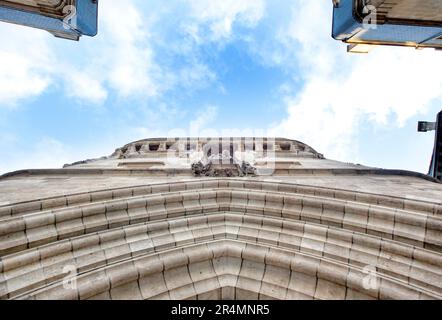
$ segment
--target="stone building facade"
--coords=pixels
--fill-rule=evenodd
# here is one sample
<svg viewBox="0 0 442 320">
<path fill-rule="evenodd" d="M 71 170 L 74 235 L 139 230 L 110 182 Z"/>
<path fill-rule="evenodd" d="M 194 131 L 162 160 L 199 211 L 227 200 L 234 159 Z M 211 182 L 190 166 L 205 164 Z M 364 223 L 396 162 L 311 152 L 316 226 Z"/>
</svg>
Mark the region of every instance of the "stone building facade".
<svg viewBox="0 0 442 320">
<path fill-rule="evenodd" d="M 45 30 L 57 37 L 72 40 L 79 40 L 81 36 L 95 36 L 98 31 L 98 0 L 0 0 L 0 22 L 6 22 L 35 28 Z"/>
<path fill-rule="evenodd" d="M 62 169 L 24 170 L 7 174 L 0 178 L 0 299 L 343 299 L 441 299 L 442 292 L 442 185 L 429 177 L 412 172 L 379 169 L 329 160 L 304 143 L 287 139 L 259 138 L 151 139 L 134 142 L 116 150 L 111 156 L 67 165 Z"/>
<path fill-rule="evenodd" d="M 375 46 L 382 45 L 403 46 L 421 49 L 429 48 L 442 49 L 442 2 L 438 0 L 333 0 L 334 7 L 332 33 L 333 38 L 349 44 L 348 51 L 353 52 L 365 53 Z"/>
</svg>

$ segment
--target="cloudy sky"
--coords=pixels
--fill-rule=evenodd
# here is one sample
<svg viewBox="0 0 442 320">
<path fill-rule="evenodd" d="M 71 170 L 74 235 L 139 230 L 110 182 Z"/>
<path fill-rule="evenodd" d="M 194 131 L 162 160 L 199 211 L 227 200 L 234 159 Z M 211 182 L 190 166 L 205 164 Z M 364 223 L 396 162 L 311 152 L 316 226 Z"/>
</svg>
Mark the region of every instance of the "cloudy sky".
<svg viewBox="0 0 442 320">
<path fill-rule="evenodd" d="M 377 48 L 368 55 L 347 55 L 345 45 L 331 39 L 331 0 L 124 0 L 100 0 L 99 33 L 95 38 L 83 37 L 79 43 L 55 38 L 43 31 L 0 23 L 0 173 L 27 168 L 60 167 L 66 163 L 111 154 L 115 148 L 137 139 L 162 136 L 280 136 L 303 141 L 332 159 L 386 168 L 396 168 L 427 172 L 433 145 L 433 135 L 416 133 L 417 120 L 432 120 L 442 106 L 442 53 L 431 50 L 418 51 L 404 48 Z"/>
</svg>

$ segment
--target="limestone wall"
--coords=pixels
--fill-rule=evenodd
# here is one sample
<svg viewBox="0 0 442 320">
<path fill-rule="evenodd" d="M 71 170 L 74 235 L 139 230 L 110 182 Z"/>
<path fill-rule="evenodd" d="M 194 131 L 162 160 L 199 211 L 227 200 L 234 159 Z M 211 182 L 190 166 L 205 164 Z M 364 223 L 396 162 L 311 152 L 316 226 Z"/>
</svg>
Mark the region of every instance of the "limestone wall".
<svg viewBox="0 0 442 320">
<path fill-rule="evenodd" d="M 149 185 L 58 197 L 1 207 L 0 212 L 0 298 L 7 299 L 208 299 L 269 299 L 440 299 L 442 295 L 442 222 L 442 204 L 373 194 L 291 184 L 226 178 Z M 65 288 L 66 281 L 74 267 L 77 276 L 74 288 Z"/>
</svg>

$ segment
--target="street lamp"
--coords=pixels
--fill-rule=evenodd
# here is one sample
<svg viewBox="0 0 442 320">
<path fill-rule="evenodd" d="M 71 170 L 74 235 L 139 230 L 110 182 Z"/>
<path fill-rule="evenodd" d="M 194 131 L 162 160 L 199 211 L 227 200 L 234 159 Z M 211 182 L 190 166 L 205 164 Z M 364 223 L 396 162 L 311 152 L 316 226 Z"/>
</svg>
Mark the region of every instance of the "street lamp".
<svg viewBox="0 0 442 320">
<path fill-rule="evenodd" d="M 418 132 L 422 132 L 435 131 L 435 142 L 434 149 L 429 171 L 429 175 L 442 182 L 442 110 L 437 116 L 436 122 L 428 122 L 422 121 L 418 122 Z"/>
</svg>

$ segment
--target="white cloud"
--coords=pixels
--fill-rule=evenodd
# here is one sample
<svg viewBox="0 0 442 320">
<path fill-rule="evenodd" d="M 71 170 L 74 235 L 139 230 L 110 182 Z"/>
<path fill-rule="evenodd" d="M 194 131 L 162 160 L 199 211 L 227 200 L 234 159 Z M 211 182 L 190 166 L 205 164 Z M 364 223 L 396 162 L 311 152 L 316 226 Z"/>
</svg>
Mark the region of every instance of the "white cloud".
<svg viewBox="0 0 442 320">
<path fill-rule="evenodd" d="M 14 150 L 15 152 L 3 160 L 0 166 L 0 175 L 4 173 L 16 170 L 38 168 L 61 168 L 66 163 L 73 159 L 72 152 L 58 140 L 48 137 L 43 137 L 33 144 L 26 148 Z M 2 142 L 3 149 L 5 146 Z"/>
<path fill-rule="evenodd" d="M 115 140 L 108 139 L 103 141 L 99 145 L 91 146 L 87 144 L 83 144 L 81 148 L 63 142 L 58 139 L 48 136 L 44 136 L 37 139 L 31 143 L 27 141 L 24 143 L 12 135 L 4 139 L 0 139 L 0 147 L 9 151 L 8 157 L 4 157 L 0 163 L 0 175 L 18 170 L 31 169 L 61 169 L 64 165 L 79 161 L 98 158 L 109 155 L 116 149 Z M 126 139 L 123 143 L 127 143 Z"/>
<path fill-rule="evenodd" d="M 180 95 L 217 81 L 217 76 L 200 54 L 199 47 L 209 42 L 227 42 L 236 36 L 235 27 L 253 28 L 263 21 L 274 2 L 262 0 L 226 0 L 220 1 L 198 0 L 185 0 L 186 9 L 172 17 L 178 22 L 172 25 L 182 27 L 171 42 L 163 38 L 161 24 L 164 17 L 154 9 L 155 3 L 147 10 L 146 2 L 141 0 L 100 0 L 100 16 L 99 35 L 94 39 L 82 38 L 80 44 L 67 45 L 65 40 L 53 39 L 47 32 L 1 23 L 0 32 L 8 41 L 0 41 L 0 106 L 15 104 L 23 99 L 37 97 L 55 83 L 61 83 L 67 95 L 94 104 L 102 104 L 114 91 L 120 98 L 141 97 L 144 102 L 151 98 L 160 98 L 180 86 Z M 361 120 L 367 118 L 373 123 L 385 125 L 387 120 L 393 118 L 397 121 L 392 125 L 401 126 L 409 119 L 442 98 L 442 78 L 437 71 L 442 70 L 442 53 L 430 51 L 417 51 L 401 48 L 378 48 L 364 57 L 346 54 L 345 45 L 330 38 L 332 5 L 329 1 L 298 0 L 292 3 L 291 22 L 275 17 L 264 26 L 272 36 L 257 34 L 242 39 L 248 41 L 253 55 L 260 55 L 261 62 L 280 67 L 293 76 L 292 82 L 285 80 L 280 92 L 285 95 L 287 117 L 271 128 L 270 134 L 298 139 L 310 144 L 328 157 L 351 161 L 356 158 L 357 142 L 355 135 Z M 177 135 L 208 135 L 217 134 L 209 125 L 217 116 L 217 107 L 207 107 L 185 130 L 178 129 L 171 133 Z M 158 111 L 154 119 L 159 122 L 172 110 L 168 107 Z M 45 155 L 36 152 L 35 156 L 44 159 L 31 167 L 46 163 Z M 142 131 L 147 135 L 161 135 L 160 131 Z M 281 10 L 286 9 L 289 2 L 279 1 Z M 75 51 L 56 51 L 65 46 Z M 303 83 L 300 90 L 296 93 L 300 79 Z M 174 59 L 179 60 L 179 65 L 174 65 Z M 167 6 L 162 1 L 157 6 Z M 57 149 L 56 143 L 51 148 Z M 227 132 L 244 132 L 232 130 Z"/>
<path fill-rule="evenodd" d="M 0 34 L 7 35 L 7 40 L 0 42 L 0 106 L 12 106 L 22 99 L 35 97 L 42 93 L 51 83 L 52 62 L 53 56 L 50 51 L 45 33 L 41 31 L 29 28 L 26 28 L 24 33 L 22 27 L 10 24 L 0 23 Z"/>
<path fill-rule="evenodd" d="M 155 65 L 152 49 L 149 42 L 149 32 L 150 22 L 146 16 L 142 16 L 142 11 L 138 9 L 133 1 L 106 0 L 100 8 L 100 19 L 101 23 L 100 28 L 102 46 L 99 53 L 102 58 L 102 72 L 107 73 L 106 80 L 114 90 L 124 97 L 132 95 L 154 96 L 159 91 L 155 79 L 156 73 L 160 73 L 159 67 Z"/>
<path fill-rule="evenodd" d="M 202 130 L 207 130 L 208 126 L 209 128 L 212 121 L 213 122 L 216 118 L 218 114 L 218 107 L 214 106 L 208 106 L 197 114 L 194 120 L 190 122 L 189 130 L 190 128 L 190 134 L 187 136 L 200 136 Z"/>
<path fill-rule="evenodd" d="M 51 85 L 57 84 L 57 88 L 64 87 L 68 97 L 73 97 L 91 104 L 101 104 L 114 92 L 121 98 L 139 97 L 144 98 L 157 97 L 179 86 L 197 90 L 216 80 L 216 76 L 210 68 L 197 57 L 198 46 L 205 43 L 198 40 L 199 34 L 204 29 L 210 29 L 210 41 L 220 41 L 229 38 L 232 34 L 235 23 L 252 28 L 263 17 L 265 5 L 264 0 L 245 0 L 207 1 L 199 0 L 185 1 L 186 10 L 178 13 L 176 25 L 181 26 L 181 21 L 186 21 L 187 35 L 195 34 L 192 45 L 187 43 L 189 39 L 174 38 L 174 43 L 166 43 L 161 25 L 163 17 L 160 10 L 155 10 L 156 5 L 167 8 L 164 3 L 158 4 L 135 0 L 108 0 L 100 1 L 99 16 L 99 34 L 94 38 L 83 37 L 79 43 L 69 43 L 65 40 L 53 39 L 51 35 L 44 31 L 1 23 L 0 33 L 8 36 L 8 41 L 0 42 L 0 105 L 13 104 L 24 98 L 40 96 Z M 163 54 L 161 50 L 167 50 L 175 45 L 178 50 L 171 59 L 157 59 Z M 176 66 L 172 60 L 177 57 L 186 62 L 185 66 Z M 168 47 L 154 47 L 159 43 Z M 152 35 L 153 30 L 157 33 Z"/>
<path fill-rule="evenodd" d="M 209 27 L 211 40 L 216 41 L 229 38 L 231 36 L 233 27 L 236 22 L 248 27 L 254 27 L 261 19 L 265 12 L 265 1 L 261 0 L 244 0 L 240 1 L 236 0 L 210 1 L 204 0 L 188 0 L 192 11 L 192 15 L 197 24 Z M 196 24 L 193 24 L 188 27 L 188 31 L 192 33 L 195 39 L 199 39 L 201 31 Z"/>
<path fill-rule="evenodd" d="M 68 84 L 66 85 L 67 95 L 69 97 L 74 97 L 91 102 L 95 104 L 102 104 L 107 98 L 108 94 L 102 83 L 86 72 L 73 71 L 69 73 L 65 73 L 65 80 Z"/>
<path fill-rule="evenodd" d="M 191 65 L 187 67 L 182 68 L 175 76 L 174 80 L 176 86 L 182 86 L 187 89 L 194 90 L 198 88 L 202 88 L 216 80 L 217 76 L 207 65 L 197 62 L 196 62 Z"/>
<path fill-rule="evenodd" d="M 423 112 L 435 101 L 442 99 L 442 78 L 437 70 L 442 70 L 442 61 L 440 52 L 430 51 L 419 51 L 403 48 L 380 47 L 366 55 L 347 55 L 345 45 L 332 39 L 329 35 L 331 23 L 331 4 L 317 1 L 300 0 L 293 11 L 292 23 L 288 29 L 286 36 L 298 56 L 299 67 L 303 72 L 304 84 L 299 92 L 286 98 L 288 116 L 270 131 L 275 135 L 282 135 L 302 140 L 316 148 L 330 158 L 336 158 L 340 160 L 354 160 L 357 156 L 357 141 L 355 135 L 359 129 L 360 121 L 365 118 L 374 123 L 387 126 L 387 119 L 396 119 L 394 123 L 388 125 L 401 126 L 411 117 Z"/>
</svg>

